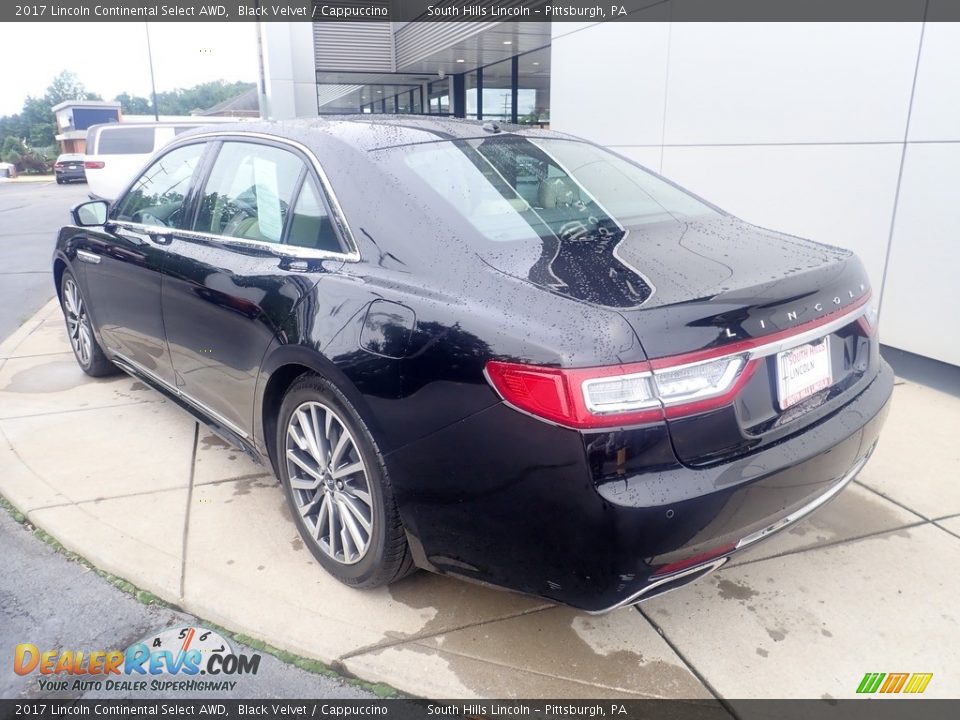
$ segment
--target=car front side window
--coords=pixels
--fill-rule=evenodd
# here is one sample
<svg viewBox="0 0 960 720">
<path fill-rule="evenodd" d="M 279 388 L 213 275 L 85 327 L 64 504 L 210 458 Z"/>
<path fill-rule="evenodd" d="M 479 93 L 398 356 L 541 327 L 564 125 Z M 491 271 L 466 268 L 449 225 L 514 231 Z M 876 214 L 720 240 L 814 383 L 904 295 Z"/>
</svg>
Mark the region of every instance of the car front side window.
<svg viewBox="0 0 960 720">
<path fill-rule="evenodd" d="M 177 227 L 188 190 L 205 148 L 203 143 L 184 146 L 173 150 L 155 162 L 140 176 L 127 193 L 118 201 L 111 214 L 112 220 L 133 222 L 150 226 Z"/>
<path fill-rule="evenodd" d="M 272 146 L 246 142 L 227 142 L 222 145 L 204 189 L 194 230 L 215 235 L 272 243 L 281 242 L 285 222 L 296 186 L 305 166 L 297 155 Z"/>
</svg>

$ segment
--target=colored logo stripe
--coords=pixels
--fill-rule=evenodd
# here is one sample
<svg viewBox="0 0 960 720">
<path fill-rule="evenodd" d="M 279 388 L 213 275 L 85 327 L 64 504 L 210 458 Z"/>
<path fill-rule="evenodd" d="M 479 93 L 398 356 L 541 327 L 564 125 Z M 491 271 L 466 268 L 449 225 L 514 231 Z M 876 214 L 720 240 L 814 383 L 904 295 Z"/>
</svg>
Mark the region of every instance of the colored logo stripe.
<svg viewBox="0 0 960 720">
<path fill-rule="evenodd" d="M 885 676 L 885 673 L 866 673 L 859 686 L 856 692 L 859 693 L 872 693 L 876 692 Z"/>
<path fill-rule="evenodd" d="M 914 673 L 903 692 L 907 693 L 923 693 L 932 678 L 932 673 Z"/>
<path fill-rule="evenodd" d="M 899 693 L 906 682 L 909 675 L 908 673 L 890 673 L 878 692 L 885 693 Z"/>
</svg>

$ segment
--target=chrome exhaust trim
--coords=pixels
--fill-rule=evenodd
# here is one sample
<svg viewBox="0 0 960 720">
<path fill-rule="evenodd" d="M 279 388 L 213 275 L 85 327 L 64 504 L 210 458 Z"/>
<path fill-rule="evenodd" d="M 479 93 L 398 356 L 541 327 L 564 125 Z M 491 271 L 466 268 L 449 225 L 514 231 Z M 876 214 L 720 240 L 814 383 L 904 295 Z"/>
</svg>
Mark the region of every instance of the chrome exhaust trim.
<svg viewBox="0 0 960 720">
<path fill-rule="evenodd" d="M 717 569 L 727 562 L 730 557 L 724 556 L 699 565 L 677 571 L 668 575 L 661 576 L 630 597 L 608 608 L 597 611 L 585 611 L 591 615 L 601 615 L 626 606 L 637 604 L 658 587 L 665 585 L 691 575 L 705 575 Z M 658 594 L 665 594 L 671 590 L 665 590 Z"/>
</svg>

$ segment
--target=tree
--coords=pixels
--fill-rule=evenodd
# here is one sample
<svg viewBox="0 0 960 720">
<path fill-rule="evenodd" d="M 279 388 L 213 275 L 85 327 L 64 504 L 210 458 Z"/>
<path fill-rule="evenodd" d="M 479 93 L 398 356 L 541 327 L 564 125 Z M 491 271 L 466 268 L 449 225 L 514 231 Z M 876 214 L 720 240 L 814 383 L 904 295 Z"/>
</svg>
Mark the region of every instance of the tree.
<svg viewBox="0 0 960 720">
<path fill-rule="evenodd" d="M 27 153 L 27 149 L 22 140 L 12 136 L 5 138 L 0 148 L 0 161 L 15 164 L 19 163 L 23 155 Z"/>
<path fill-rule="evenodd" d="M 43 99 L 51 107 L 68 100 L 102 100 L 98 94 L 89 92 L 79 80 L 74 73 L 64 70 L 57 75 L 48 87 Z"/>
<path fill-rule="evenodd" d="M 102 96 L 88 91 L 73 72 L 64 70 L 55 77 L 41 97 L 27 96 L 20 113 L 0 118 L 0 157 L 9 152 L 16 155 L 19 160 L 3 160 L 39 170 L 44 161 L 44 151 L 37 149 L 55 146 L 56 122 L 52 107 L 67 100 L 100 100 Z M 221 80 L 201 84 L 193 87 L 160 93 L 157 98 L 160 112 L 169 115 L 187 115 L 197 109 L 206 109 L 255 87 L 253 83 L 236 82 L 230 83 Z M 124 92 L 116 97 L 124 113 L 150 115 L 153 110 L 150 100 Z"/>
<path fill-rule="evenodd" d="M 28 96 L 24 102 L 21 112 L 17 115 L 0 118 L 0 142 L 11 137 L 26 141 L 31 147 L 55 145 L 56 121 L 51 108 L 61 102 L 74 99 L 85 100 L 101 99 L 99 95 L 87 91 L 74 74 L 65 70 L 58 74 L 49 85 L 42 97 Z"/>
<path fill-rule="evenodd" d="M 143 97 L 137 96 L 133 96 L 126 92 L 116 95 L 115 100 L 121 103 L 121 109 L 124 114 L 143 115 L 151 114 L 152 110 L 149 100 Z"/>
</svg>

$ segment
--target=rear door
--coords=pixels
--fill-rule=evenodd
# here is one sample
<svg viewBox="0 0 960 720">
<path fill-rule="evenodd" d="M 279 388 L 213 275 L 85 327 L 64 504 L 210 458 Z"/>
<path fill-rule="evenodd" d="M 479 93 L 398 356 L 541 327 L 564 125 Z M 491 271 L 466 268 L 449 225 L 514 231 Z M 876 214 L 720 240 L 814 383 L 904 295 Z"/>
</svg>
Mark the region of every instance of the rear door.
<svg viewBox="0 0 960 720">
<path fill-rule="evenodd" d="M 222 141 L 210 165 L 196 208 L 192 232 L 176 236 L 163 288 L 163 317 L 177 383 L 183 395 L 243 438 L 251 432 L 255 385 L 263 356 L 298 302 L 309 293 L 322 275 L 339 269 L 344 260 L 309 160 L 298 151 L 279 143 L 238 139 Z"/>
</svg>

